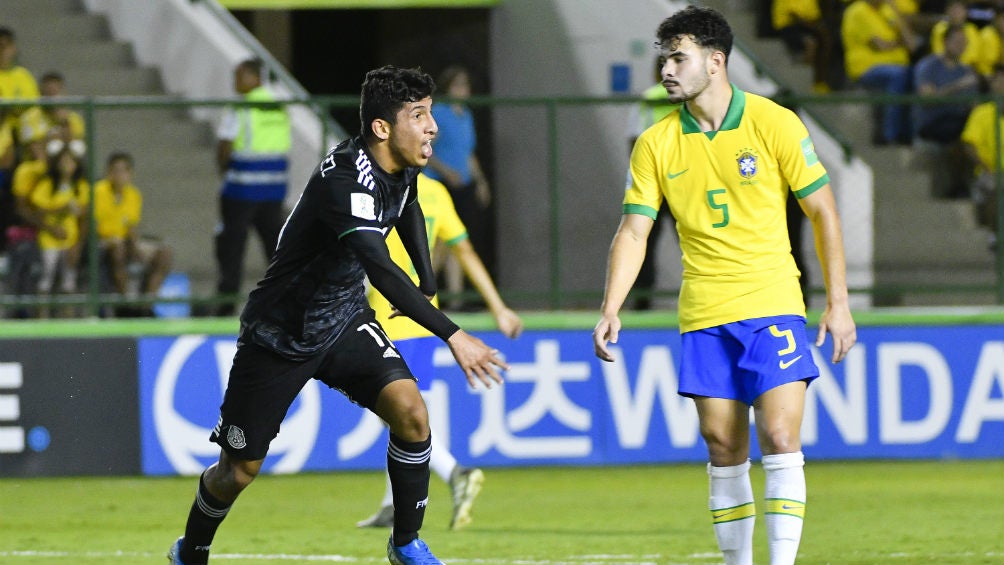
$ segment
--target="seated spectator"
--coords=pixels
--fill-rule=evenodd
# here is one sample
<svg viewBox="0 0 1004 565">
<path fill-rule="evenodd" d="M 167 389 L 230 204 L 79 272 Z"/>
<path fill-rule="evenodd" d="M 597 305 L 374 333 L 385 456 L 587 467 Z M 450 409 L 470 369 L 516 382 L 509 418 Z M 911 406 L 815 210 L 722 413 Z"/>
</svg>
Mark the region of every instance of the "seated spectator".
<svg viewBox="0 0 1004 565">
<path fill-rule="evenodd" d="M 16 161 L 14 132 L 10 124 L 5 121 L 6 107 L 0 107 L 0 251 L 6 250 L 6 231 L 13 221 L 13 210 L 14 206 L 11 191 L 11 182 Z"/>
<path fill-rule="evenodd" d="M 171 267 L 172 253 L 169 247 L 154 239 L 141 237 L 137 231 L 142 215 L 142 194 L 133 183 L 133 159 L 128 153 L 117 152 L 110 155 L 107 161 L 105 178 L 95 183 L 94 196 L 94 223 L 101 247 L 109 266 L 116 292 L 124 296 L 130 295 L 129 280 L 129 267 L 133 264 L 142 265 L 143 279 L 140 290 L 147 297 L 155 297 Z M 148 306 L 136 310 L 145 315 L 152 315 Z"/>
<path fill-rule="evenodd" d="M 845 66 L 848 79 L 869 90 L 895 95 L 909 93 L 910 75 L 909 69 L 911 50 L 915 42 L 915 36 L 906 23 L 886 0 L 855 0 L 844 13 L 841 30 L 845 51 Z M 882 109 L 879 129 L 874 137 L 876 144 L 909 143 L 909 125 L 907 108 L 900 104 L 889 104 Z"/>
<path fill-rule="evenodd" d="M 828 80 L 832 45 L 832 39 L 830 31 L 824 23 L 818 0 L 774 0 L 772 11 L 772 22 L 791 54 L 799 60 L 812 66 L 813 70 L 813 91 L 821 93 L 832 91 L 832 87 Z"/>
<path fill-rule="evenodd" d="M 48 295 L 53 289 L 57 275 L 60 275 L 59 292 L 72 293 L 76 291 L 77 272 L 80 256 L 82 236 L 85 226 L 83 221 L 89 199 L 89 187 L 85 177 L 82 160 L 84 156 L 84 144 L 78 140 L 67 143 L 53 139 L 46 148 L 49 156 L 47 171 L 31 192 L 31 202 L 43 215 L 38 237 L 42 268 L 37 288 L 39 294 Z M 40 317 L 48 317 L 48 309 L 40 309 Z"/>
<path fill-rule="evenodd" d="M 945 33 L 942 53 L 931 53 L 920 60 L 916 65 L 914 71 L 914 83 L 917 94 L 929 96 L 973 95 L 979 92 L 980 78 L 973 68 L 961 61 L 961 54 L 966 51 L 968 39 L 963 26 L 950 26 Z M 968 117 L 971 105 L 967 103 L 941 103 L 939 104 L 918 104 L 914 110 L 915 134 L 918 138 L 942 144 L 949 144 L 957 141 Z"/>
<path fill-rule="evenodd" d="M 46 152 L 46 131 L 36 132 L 36 136 L 28 140 L 26 158 L 15 167 L 11 184 L 13 217 L 9 226 L 5 229 L 6 249 L 8 260 L 8 269 L 6 287 L 8 293 L 16 295 L 30 295 L 35 293 L 40 260 L 37 238 L 38 231 L 43 223 L 44 214 L 33 205 L 31 200 L 32 194 L 40 179 L 45 177 L 48 167 L 48 158 Z M 22 308 L 15 311 L 14 316 L 19 318 L 30 317 L 34 315 L 29 309 Z"/>
<path fill-rule="evenodd" d="M 977 71 L 983 76 L 989 78 L 993 73 L 995 65 L 1004 64 L 1004 50 L 1002 46 L 1004 42 L 1004 3 L 1002 6 L 994 11 L 992 22 L 980 29 L 978 56 L 975 66 Z"/>
<path fill-rule="evenodd" d="M 957 103 L 942 102 L 927 104 L 919 103 L 913 109 L 915 135 L 917 140 L 933 143 L 942 149 L 932 156 L 932 183 L 935 195 L 953 198 L 968 198 L 967 169 L 959 136 L 969 115 L 971 103 L 965 101 Z M 914 82 L 917 93 L 925 96 L 938 97 L 978 94 L 980 87 L 980 77 L 970 66 L 961 62 L 960 57 L 966 48 L 967 38 L 962 26 L 950 26 L 945 32 L 943 53 L 930 53 L 917 63 L 914 70 Z"/>
<path fill-rule="evenodd" d="M 998 143 L 998 129 L 1004 127 L 1004 120 L 995 101 L 991 100 L 973 108 L 962 132 L 961 137 L 966 153 L 974 167 L 975 180 L 971 189 L 976 209 L 976 216 L 979 224 L 989 228 L 994 236 L 998 229 L 997 219 L 996 174 L 998 168 L 1004 161 L 1004 153 Z M 990 82 L 991 93 L 997 97 L 1004 96 L 1004 65 L 996 65 L 992 74 Z"/>
<path fill-rule="evenodd" d="M 948 28 L 954 26 L 962 28 L 966 38 L 966 49 L 960 57 L 961 61 L 967 65 L 975 65 L 979 59 L 980 44 L 979 37 L 979 28 L 974 24 L 968 21 L 968 12 L 966 0 L 948 0 L 943 18 L 933 26 L 930 37 L 931 53 L 940 54 L 945 51 L 945 39 Z"/>
<path fill-rule="evenodd" d="M 85 124 L 81 115 L 77 112 L 62 106 L 44 106 L 42 110 L 50 132 L 50 137 L 57 137 L 65 141 L 76 139 L 83 140 L 85 135 Z M 61 73 L 51 70 L 42 76 L 40 82 L 40 91 L 42 99 L 56 99 L 66 96 L 65 87 L 65 79 Z"/>
</svg>

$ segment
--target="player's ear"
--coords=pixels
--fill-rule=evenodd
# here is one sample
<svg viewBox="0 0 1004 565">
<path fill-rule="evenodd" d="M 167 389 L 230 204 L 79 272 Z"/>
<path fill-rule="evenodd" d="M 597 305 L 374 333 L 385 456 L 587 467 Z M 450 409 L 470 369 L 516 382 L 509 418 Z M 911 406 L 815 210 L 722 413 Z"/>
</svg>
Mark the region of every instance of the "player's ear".
<svg viewBox="0 0 1004 565">
<path fill-rule="evenodd" d="M 391 130 L 391 124 L 385 120 L 378 118 L 372 121 L 371 126 L 372 132 L 378 139 L 385 140 L 389 139 Z"/>
<path fill-rule="evenodd" d="M 710 59 L 712 63 L 710 71 L 713 74 L 721 73 L 725 69 L 727 60 L 724 52 L 717 50 L 713 50 L 710 55 Z"/>
</svg>

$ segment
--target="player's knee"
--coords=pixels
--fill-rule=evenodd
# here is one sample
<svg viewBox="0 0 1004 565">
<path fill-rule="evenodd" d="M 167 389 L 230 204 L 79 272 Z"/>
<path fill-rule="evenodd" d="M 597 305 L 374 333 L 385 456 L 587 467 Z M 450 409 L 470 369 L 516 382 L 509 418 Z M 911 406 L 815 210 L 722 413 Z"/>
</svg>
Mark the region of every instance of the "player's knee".
<svg viewBox="0 0 1004 565">
<path fill-rule="evenodd" d="M 225 492 L 228 498 L 236 498 L 237 495 L 253 482 L 260 471 L 262 461 L 250 461 L 226 459 L 219 466 L 217 474 L 218 478 L 217 483 L 221 490 Z"/>
<path fill-rule="evenodd" d="M 773 426 L 763 431 L 761 435 L 761 448 L 764 454 L 773 454 L 795 452 L 801 450 L 800 438 L 798 429 L 791 429 L 787 426 L 777 425 L 779 426 Z"/>
<path fill-rule="evenodd" d="M 430 432 L 427 410 L 423 402 L 417 403 L 409 403 L 400 405 L 396 413 L 395 422 L 391 424 L 391 430 L 397 436 L 407 441 L 415 442 L 423 441 L 429 436 Z"/>
<path fill-rule="evenodd" d="M 747 459 L 749 447 L 748 438 L 742 437 L 722 429 L 704 429 L 701 434 L 708 447 L 709 455 L 713 464 L 717 466 L 727 466 L 740 463 Z"/>
</svg>

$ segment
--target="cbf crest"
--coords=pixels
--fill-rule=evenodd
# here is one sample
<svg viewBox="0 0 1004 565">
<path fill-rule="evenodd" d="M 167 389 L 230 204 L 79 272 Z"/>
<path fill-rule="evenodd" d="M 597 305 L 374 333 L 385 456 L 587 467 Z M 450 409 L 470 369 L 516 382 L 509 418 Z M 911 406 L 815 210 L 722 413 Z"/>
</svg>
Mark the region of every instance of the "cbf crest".
<svg viewBox="0 0 1004 565">
<path fill-rule="evenodd" d="M 737 153 L 737 159 L 738 171 L 741 177 L 748 180 L 755 176 L 758 171 L 758 157 L 752 149 L 744 148 Z"/>
</svg>

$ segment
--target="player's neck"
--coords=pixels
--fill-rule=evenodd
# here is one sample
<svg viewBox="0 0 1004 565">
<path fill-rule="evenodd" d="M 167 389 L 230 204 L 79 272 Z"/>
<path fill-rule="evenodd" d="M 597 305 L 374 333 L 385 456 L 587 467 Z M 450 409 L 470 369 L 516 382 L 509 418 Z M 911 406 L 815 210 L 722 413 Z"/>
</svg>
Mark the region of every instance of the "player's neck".
<svg viewBox="0 0 1004 565">
<path fill-rule="evenodd" d="M 732 91 L 731 84 L 727 80 L 713 80 L 706 89 L 694 98 L 686 102 L 687 111 L 691 114 L 702 131 L 717 131 L 721 126 L 728 112 L 732 97 Z"/>
<path fill-rule="evenodd" d="M 385 140 L 376 140 L 374 141 L 365 141 L 369 153 L 373 160 L 375 165 L 380 168 L 383 172 L 393 176 L 400 174 L 406 166 L 398 161 L 391 150 L 389 141 Z"/>
</svg>

